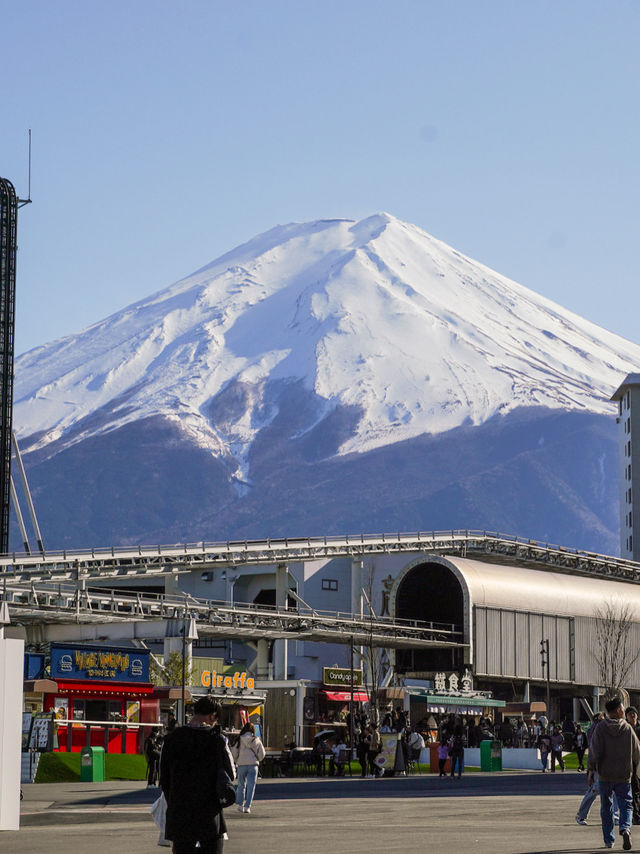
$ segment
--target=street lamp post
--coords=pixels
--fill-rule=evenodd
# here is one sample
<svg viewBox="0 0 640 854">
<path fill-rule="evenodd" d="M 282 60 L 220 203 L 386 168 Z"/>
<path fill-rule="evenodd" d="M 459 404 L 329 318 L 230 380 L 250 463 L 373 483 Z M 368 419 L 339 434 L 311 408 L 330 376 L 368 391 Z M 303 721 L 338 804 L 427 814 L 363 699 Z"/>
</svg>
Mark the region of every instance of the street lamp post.
<svg viewBox="0 0 640 854">
<path fill-rule="evenodd" d="M 549 644 L 549 638 L 540 641 L 540 651 L 542 662 L 542 671 L 544 676 L 546 666 L 546 697 L 547 715 L 550 720 L 550 667 Z"/>
<path fill-rule="evenodd" d="M 183 624 L 180 633 L 182 636 L 182 667 L 181 690 L 181 724 L 185 725 L 186 720 L 185 707 L 186 679 L 187 640 L 190 644 L 194 641 L 198 639 L 197 627 L 195 618 L 191 615 L 187 617 L 186 612 L 183 620 Z"/>
</svg>

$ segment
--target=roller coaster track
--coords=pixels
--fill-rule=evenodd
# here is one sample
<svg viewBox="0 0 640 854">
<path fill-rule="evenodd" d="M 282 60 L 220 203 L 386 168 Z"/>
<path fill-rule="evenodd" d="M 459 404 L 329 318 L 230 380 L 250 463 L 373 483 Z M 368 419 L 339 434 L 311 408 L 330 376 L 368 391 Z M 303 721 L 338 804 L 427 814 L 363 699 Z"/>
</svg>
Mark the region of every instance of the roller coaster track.
<svg viewBox="0 0 640 854">
<path fill-rule="evenodd" d="M 452 555 L 527 566 L 557 571 L 640 583 L 640 564 L 618 558 L 546 544 L 531 540 L 483 531 L 457 530 L 442 532 L 368 535 L 235 541 L 162 546 L 57 551 L 38 554 L 15 554 L 0 556 L 0 577 L 18 581 L 70 581 L 86 583 L 100 580 L 163 576 L 198 570 L 309 561 L 334 558 L 362 559 L 371 556 L 402 553 Z"/>
</svg>

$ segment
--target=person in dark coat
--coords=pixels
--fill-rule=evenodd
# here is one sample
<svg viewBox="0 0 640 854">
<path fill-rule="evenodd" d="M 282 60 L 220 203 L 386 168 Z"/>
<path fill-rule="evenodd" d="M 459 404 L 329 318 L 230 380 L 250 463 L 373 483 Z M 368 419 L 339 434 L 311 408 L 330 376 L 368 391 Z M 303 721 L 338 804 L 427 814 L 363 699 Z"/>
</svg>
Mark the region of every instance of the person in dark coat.
<svg viewBox="0 0 640 854">
<path fill-rule="evenodd" d="M 232 780 L 235 776 L 235 767 L 225 739 L 216 724 L 221 712 L 221 705 L 208 697 L 202 697 L 195 702 L 194 713 L 187 726 L 180 727 L 165 736 L 160 763 L 160 784 L 167 802 L 165 837 L 173 842 L 173 854 L 222 854 L 226 827 L 220 803 L 216 793 L 217 772 L 222 767 Z"/>
<path fill-rule="evenodd" d="M 636 825 L 640 825 L 640 781 L 638 777 L 638 768 L 636 767 L 631 779 L 633 810 L 632 824 Z M 632 727 L 639 740 L 640 740 L 640 725 L 638 719 L 638 713 L 636 707 L 630 705 L 625 711 L 625 717 L 627 721 Z"/>
<path fill-rule="evenodd" d="M 148 787 L 157 786 L 162 739 L 159 728 L 154 727 L 151 732 L 144 741 L 144 753 L 147 763 L 148 770 L 147 781 Z"/>
</svg>

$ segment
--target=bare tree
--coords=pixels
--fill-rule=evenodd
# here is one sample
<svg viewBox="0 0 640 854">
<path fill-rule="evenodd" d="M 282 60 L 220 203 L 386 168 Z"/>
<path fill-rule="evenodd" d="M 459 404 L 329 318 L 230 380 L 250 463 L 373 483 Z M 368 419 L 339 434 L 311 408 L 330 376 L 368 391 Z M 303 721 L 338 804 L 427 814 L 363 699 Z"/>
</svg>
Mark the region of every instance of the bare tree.
<svg viewBox="0 0 640 854">
<path fill-rule="evenodd" d="M 371 563 L 362 589 L 367 605 L 369 626 L 367 640 L 363 648 L 363 659 L 364 669 L 363 678 L 366 683 L 370 699 L 370 720 L 377 724 L 380 720 L 378 691 L 382 681 L 382 668 L 381 649 L 374 644 L 374 631 L 377 618 L 374 602 L 374 587 L 375 565 Z"/>
<path fill-rule="evenodd" d="M 605 690 L 605 698 L 608 699 L 619 696 L 640 653 L 640 649 L 635 644 L 632 635 L 634 612 L 628 602 L 613 599 L 607 601 L 600 607 L 595 610 L 595 647 L 592 652 L 598 668 L 598 676 L 600 684 Z"/>
</svg>

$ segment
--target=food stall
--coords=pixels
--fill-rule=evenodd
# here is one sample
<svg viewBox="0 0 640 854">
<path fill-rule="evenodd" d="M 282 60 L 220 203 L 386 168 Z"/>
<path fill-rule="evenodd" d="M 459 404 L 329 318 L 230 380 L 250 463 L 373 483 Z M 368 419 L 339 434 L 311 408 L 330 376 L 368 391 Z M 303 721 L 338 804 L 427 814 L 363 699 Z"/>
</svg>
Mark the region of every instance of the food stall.
<svg viewBox="0 0 640 854">
<path fill-rule="evenodd" d="M 264 717 L 266 693 L 257 689 L 254 678 L 245 671 L 230 671 L 219 673 L 215 670 L 204 670 L 200 673 L 199 684 L 189 687 L 192 702 L 201 696 L 209 696 L 222 704 L 221 728 L 227 733 L 232 734 L 238 732 L 246 722 L 254 723 L 257 737 L 264 738 Z"/>
<path fill-rule="evenodd" d="M 50 676 L 43 695 L 42 706 L 44 712 L 53 712 L 55 716 L 55 751 L 80 752 L 84 746 L 99 746 L 112 753 L 140 753 L 142 736 L 140 731 L 143 724 L 155 724 L 158 720 L 158 700 L 153 698 L 153 686 L 149 680 L 149 652 L 136 648 L 51 643 Z"/>
</svg>

